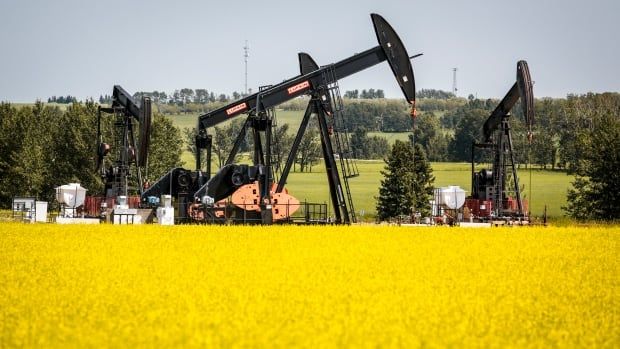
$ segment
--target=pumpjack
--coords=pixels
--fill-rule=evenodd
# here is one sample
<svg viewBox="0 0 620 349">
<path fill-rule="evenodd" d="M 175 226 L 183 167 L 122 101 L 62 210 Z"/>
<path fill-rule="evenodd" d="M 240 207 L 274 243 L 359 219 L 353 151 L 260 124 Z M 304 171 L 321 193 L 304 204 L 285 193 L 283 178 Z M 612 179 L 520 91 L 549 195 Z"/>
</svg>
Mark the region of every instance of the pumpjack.
<svg viewBox="0 0 620 349">
<path fill-rule="evenodd" d="M 137 191 L 143 193 L 143 181 L 141 169 L 145 167 L 147 163 L 152 114 L 151 107 L 151 101 L 149 97 L 143 96 L 139 105 L 132 96 L 119 85 L 115 85 L 113 90 L 111 107 L 99 107 L 97 121 L 97 138 L 98 144 L 96 162 L 96 171 L 99 171 L 105 185 L 105 193 L 106 199 L 112 198 L 116 199 L 119 196 L 127 196 L 130 185 L 131 169 L 134 164 L 137 176 Z M 113 145 L 103 142 L 103 134 L 101 129 L 102 113 L 114 116 L 114 140 Z M 115 157 L 106 168 L 104 159 L 113 151 Z M 137 142 L 135 133 L 139 134 Z M 137 132 L 133 130 L 137 125 Z"/>
<path fill-rule="evenodd" d="M 482 129 L 484 141 L 480 143 L 473 141 L 471 154 L 472 190 L 471 197 L 466 200 L 466 206 L 472 211 L 473 215 L 485 220 L 494 219 L 509 219 L 528 220 L 528 214 L 520 189 L 515 162 L 511 130 L 509 121 L 511 116 L 510 112 L 520 98 L 527 133 L 528 141 L 532 139 L 532 127 L 534 120 L 534 100 L 532 82 L 527 62 L 522 60 L 517 63 L 517 70 L 516 81 L 485 122 Z M 475 154 L 477 149 L 483 149 L 490 150 L 493 160 L 492 169 L 483 169 L 477 172 L 475 170 Z M 510 178 L 512 181 L 511 186 L 507 185 Z"/>
<path fill-rule="evenodd" d="M 411 116 L 415 116 L 415 85 L 411 59 L 398 35 L 384 18 L 377 14 L 370 14 L 379 45 L 338 62 L 320 67 L 307 53 L 298 53 L 301 74 L 280 83 L 262 88 L 257 92 L 218 109 L 199 116 L 195 144 L 196 171 L 192 171 L 181 168 L 172 169 L 142 194 L 142 202 L 148 202 L 150 198 L 168 194 L 177 199 L 179 218 L 217 222 L 229 220 L 255 221 L 264 224 L 287 221 L 300 206 L 299 201 L 287 192 L 285 185 L 303 136 L 312 115 L 317 117 L 323 155 L 334 216 L 332 223 L 348 224 L 356 220 L 348 179 L 358 175 L 348 144 L 348 136 L 342 118 L 342 102 L 337 81 L 387 60 L 406 99 L 411 106 Z M 273 167 L 272 150 L 273 140 L 274 106 L 302 95 L 309 95 L 310 99 L 284 167 L 277 181 Z M 212 135 L 207 132 L 209 128 L 242 115 L 246 115 L 246 119 L 224 166 L 211 177 L 211 155 Z M 247 132 L 253 135 L 253 163 L 249 165 L 233 163 Z M 233 211 L 226 210 L 224 200 L 232 195 Z M 206 168 L 203 173 L 201 157 L 206 150 Z M 305 211 L 305 221 L 310 222 L 312 215 Z M 319 220 L 327 221 L 323 215 Z"/>
</svg>

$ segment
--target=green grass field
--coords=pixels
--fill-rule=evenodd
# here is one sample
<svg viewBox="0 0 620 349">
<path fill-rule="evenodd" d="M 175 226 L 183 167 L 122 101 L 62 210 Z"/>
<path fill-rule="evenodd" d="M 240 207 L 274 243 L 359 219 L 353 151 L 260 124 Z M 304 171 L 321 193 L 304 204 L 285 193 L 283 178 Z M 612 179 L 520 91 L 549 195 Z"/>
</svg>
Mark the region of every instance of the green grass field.
<svg viewBox="0 0 620 349">
<path fill-rule="evenodd" d="M 196 128 L 199 114 L 173 114 L 171 115 L 165 115 L 171 120 L 172 120 L 175 126 L 182 130 L 185 128 L 189 128 L 191 129 Z"/>
<path fill-rule="evenodd" d="M 531 211 L 534 216 L 542 216 L 546 204 L 547 214 L 553 217 L 559 217 L 563 215 L 562 206 L 566 205 L 566 192 L 574 178 L 561 171 L 542 170 L 536 169 L 532 170 L 531 191 L 530 193 L 530 170 L 523 169 L 518 172 L 521 184 L 524 188 L 523 195 L 531 203 Z M 375 197 L 377 196 L 382 178 L 381 172 L 384 168 L 384 162 L 380 160 L 357 160 L 360 176 L 353 178 L 349 180 L 356 213 L 370 218 L 375 216 Z M 292 195 L 303 201 L 331 204 L 324 165 L 320 163 L 312 167 L 312 172 L 290 172 L 287 187 Z M 470 163 L 432 163 L 433 173 L 435 177 L 435 187 L 442 187 L 450 185 L 458 185 L 469 193 L 471 185 Z M 186 168 L 193 168 L 194 161 L 191 154 L 186 152 L 183 157 L 186 162 Z M 218 165 L 214 164 L 212 168 L 216 169 Z"/>
<path fill-rule="evenodd" d="M 524 193 L 526 198 L 531 204 L 531 211 L 534 216 L 542 216 L 545 205 L 547 205 L 548 215 L 558 217 L 564 215 L 561 206 L 566 205 L 566 191 L 573 177 L 557 171 L 539 170 L 532 170 L 532 190 L 530 195 L 529 170 L 521 170 L 519 173 L 521 185 L 525 187 Z M 383 177 L 380 172 L 384 167 L 383 161 L 378 160 L 358 161 L 360 176 L 349 180 L 356 211 L 359 215 L 362 210 L 367 217 L 376 215 L 375 206 L 375 198 L 378 194 L 380 183 Z M 288 185 L 291 194 L 302 200 L 306 200 L 314 202 L 329 202 L 329 194 L 324 166 L 321 164 L 313 167 L 313 173 L 293 173 L 289 176 Z M 458 185 L 469 193 L 471 185 L 470 165 L 466 163 L 432 163 L 433 171 L 435 178 L 435 187 L 441 187 L 451 185 Z"/>
<path fill-rule="evenodd" d="M 369 132 L 368 131 L 367 136 L 371 137 L 376 136 L 382 137 L 387 139 L 388 143 L 391 145 L 395 143 L 395 141 L 399 140 L 404 142 L 408 142 L 409 138 L 410 132 L 389 132 L 391 133 L 385 132 Z"/>
</svg>

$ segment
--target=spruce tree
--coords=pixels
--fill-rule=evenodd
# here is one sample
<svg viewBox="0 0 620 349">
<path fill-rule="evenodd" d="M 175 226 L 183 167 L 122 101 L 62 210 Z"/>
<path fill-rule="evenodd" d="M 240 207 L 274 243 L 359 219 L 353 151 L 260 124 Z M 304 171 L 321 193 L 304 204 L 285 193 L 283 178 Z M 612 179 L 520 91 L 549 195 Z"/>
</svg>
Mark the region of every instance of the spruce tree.
<svg viewBox="0 0 620 349">
<path fill-rule="evenodd" d="M 433 197 L 434 183 L 434 179 L 430 162 L 427 161 L 427 157 L 421 144 L 415 144 L 414 172 L 415 174 L 413 185 L 414 206 L 415 210 L 421 214 L 421 217 L 428 217 L 431 213 L 430 201 Z"/>
<path fill-rule="evenodd" d="M 384 177 L 382 181 L 377 200 L 377 213 L 379 220 L 385 220 L 403 215 L 410 216 L 413 208 L 426 217 L 430 212 L 430 206 L 429 201 L 432 197 L 433 183 L 434 179 L 430 165 L 426 159 L 423 149 L 420 145 L 416 145 L 414 158 L 411 144 L 400 141 L 396 141 L 392 147 L 391 151 L 386 160 L 386 168 L 381 172 Z"/>
</svg>

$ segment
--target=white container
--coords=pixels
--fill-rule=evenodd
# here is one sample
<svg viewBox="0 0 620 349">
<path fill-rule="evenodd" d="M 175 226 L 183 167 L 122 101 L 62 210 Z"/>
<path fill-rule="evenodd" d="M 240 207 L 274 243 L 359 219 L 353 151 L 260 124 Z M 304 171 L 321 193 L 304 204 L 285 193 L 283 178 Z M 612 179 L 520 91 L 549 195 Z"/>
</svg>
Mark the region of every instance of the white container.
<svg viewBox="0 0 620 349">
<path fill-rule="evenodd" d="M 161 196 L 161 200 L 160 202 L 162 207 L 168 208 L 172 208 L 172 196 L 167 194 L 165 194 Z"/>
<path fill-rule="evenodd" d="M 85 196 L 87 189 L 83 188 L 79 183 L 70 183 L 56 188 L 56 200 L 60 203 L 72 208 L 78 207 L 84 204 Z"/>
<path fill-rule="evenodd" d="M 127 209 L 115 208 L 112 213 L 112 224 L 142 224 L 141 217 L 138 213 L 138 209 Z"/>
<path fill-rule="evenodd" d="M 174 225 L 174 208 L 172 207 L 158 207 L 156 211 L 157 220 L 160 225 Z"/>
<path fill-rule="evenodd" d="M 38 222 L 43 222 L 43 223 L 47 222 L 47 216 L 48 202 L 44 201 L 36 201 L 35 208 L 35 221 Z"/>
<path fill-rule="evenodd" d="M 439 204 L 448 209 L 458 209 L 463 206 L 465 201 L 466 193 L 463 189 L 458 186 L 449 186 L 447 187 L 443 187 L 436 189 L 436 193 L 435 197 Z"/>
<path fill-rule="evenodd" d="M 128 200 L 127 201 L 127 196 L 121 195 L 122 196 L 117 196 L 116 204 L 114 208 L 116 210 L 124 210 L 129 209 Z"/>
</svg>

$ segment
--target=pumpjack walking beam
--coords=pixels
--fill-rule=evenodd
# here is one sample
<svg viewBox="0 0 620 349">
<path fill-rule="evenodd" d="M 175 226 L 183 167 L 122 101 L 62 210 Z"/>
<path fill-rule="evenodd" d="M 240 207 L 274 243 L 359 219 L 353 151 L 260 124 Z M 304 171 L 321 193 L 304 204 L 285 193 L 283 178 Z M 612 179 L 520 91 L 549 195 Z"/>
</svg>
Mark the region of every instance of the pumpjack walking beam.
<svg viewBox="0 0 620 349">
<path fill-rule="evenodd" d="M 260 114 L 260 112 L 303 94 L 310 94 L 312 98 L 307 110 L 291 154 L 295 152 L 308 122 L 309 115 L 314 112 L 319 114 L 319 125 L 321 132 L 322 148 L 328 171 L 328 178 L 334 208 L 338 210 L 336 219 L 339 223 L 343 220 L 348 223 L 349 217 L 331 144 L 326 118 L 331 112 L 327 106 L 329 99 L 328 86 L 337 82 L 337 80 L 351 75 L 387 60 L 406 99 L 412 105 L 412 116 L 415 109 L 415 83 L 409 55 L 395 31 L 380 15 L 371 14 L 372 20 L 379 45 L 370 49 L 333 64 L 320 68 L 311 58 L 303 60 L 303 54 L 300 54 L 301 75 L 290 79 L 211 112 L 201 115 L 198 122 L 198 139 L 208 139 L 206 129 L 242 114 L 250 114 L 246 126 L 251 117 Z M 281 191 L 295 154 L 289 156 L 283 175 L 278 183 L 277 192 Z M 199 159 L 202 147 L 196 146 L 197 170 L 201 167 Z M 268 193 L 267 180 L 261 192 Z M 342 216 L 338 208 L 342 208 Z"/>
<path fill-rule="evenodd" d="M 328 69 L 333 69 L 339 80 L 387 60 L 407 101 L 411 104 L 415 105 L 415 84 L 410 59 L 404 46 L 396 33 L 383 17 L 377 14 L 371 14 L 377 37 L 380 45 L 333 64 L 332 67 L 326 66 L 292 78 L 265 90 L 251 95 L 218 109 L 199 116 L 199 131 L 209 128 L 242 114 L 257 110 L 265 110 L 287 101 L 300 95 L 315 91 L 325 84 L 322 74 Z M 336 81 L 326 81 L 331 84 Z"/>
<path fill-rule="evenodd" d="M 521 103 L 524 116 L 524 120 L 528 128 L 528 137 L 531 137 L 531 130 L 534 120 L 534 105 L 533 86 L 527 62 L 522 60 L 517 63 L 517 77 L 515 82 L 504 97 L 485 122 L 483 126 L 483 133 L 485 142 L 490 142 L 494 132 L 499 129 L 503 118 L 508 116 L 517 101 L 521 98 Z"/>
</svg>

